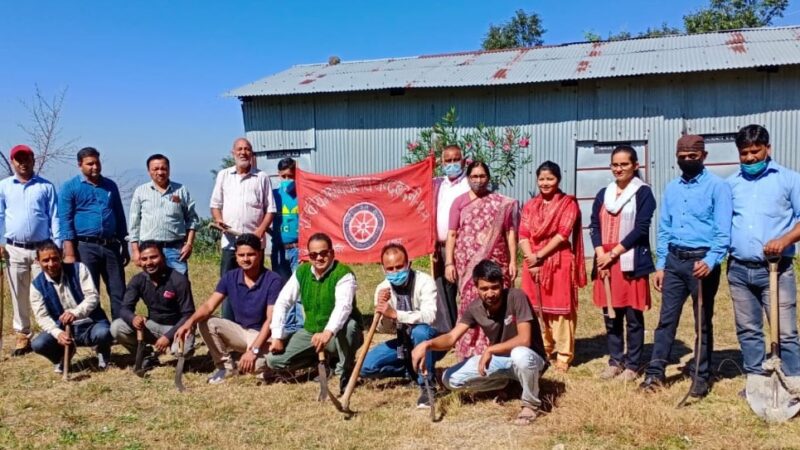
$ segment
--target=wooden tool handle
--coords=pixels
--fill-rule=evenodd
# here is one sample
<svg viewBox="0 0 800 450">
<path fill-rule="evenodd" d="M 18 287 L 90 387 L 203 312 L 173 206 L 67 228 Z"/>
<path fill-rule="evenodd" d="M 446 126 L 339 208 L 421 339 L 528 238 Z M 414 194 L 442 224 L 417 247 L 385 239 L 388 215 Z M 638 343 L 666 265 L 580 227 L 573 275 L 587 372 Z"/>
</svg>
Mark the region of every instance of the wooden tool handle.
<svg viewBox="0 0 800 450">
<path fill-rule="evenodd" d="M 372 323 L 361 351 L 351 374 L 341 402 L 346 410 L 349 406 L 349 401 L 356 384 L 358 380 L 361 369 L 372 340 L 376 331 L 378 323 L 382 319 L 382 314 L 375 312 Z"/>
<path fill-rule="evenodd" d="M 178 348 L 179 354 L 180 356 L 184 356 L 184 350 L 185 340 L 183 339 L 178 339 Z"/>
<path fill-rule="evenodd" d="M 137 342 L 142 342 L 144 339 L 144 335 L 143 330 L 139 329 L 137 329 L 136 332 L 137 338 Z"/>
<path fill-rule="evenodd" d="M 772 356 L 779 356 L 779 351 L 780 347 L 779 342 L 779 277 L 778 268 L 780 257 L 776 258 L 768 258 L 769 266 L 769 287 L 770 309 L 770 329 L 771 351 L 776 352 Z"/>
<path fill-rule="evenodd" d="M 603 278 L 603 282 L 604 286 L 606 300 L 607 312 L 609 319 L 616 319 L 616 314 L 612 304 L 611 290 L 610 279 L 610 273 L 608 277 Z"/>
<path fill-rule="evenodd" d="M 62 379 L 66 382 L 69 378 L 70 355 L 71 344 L 64 346 L 63 368 L 62 375 Z M 72 333 L 72 329 L 71 325 L 66 325 L 64 333 L 66 333 L 67 337 L 71 337 Z"/>
</svg>

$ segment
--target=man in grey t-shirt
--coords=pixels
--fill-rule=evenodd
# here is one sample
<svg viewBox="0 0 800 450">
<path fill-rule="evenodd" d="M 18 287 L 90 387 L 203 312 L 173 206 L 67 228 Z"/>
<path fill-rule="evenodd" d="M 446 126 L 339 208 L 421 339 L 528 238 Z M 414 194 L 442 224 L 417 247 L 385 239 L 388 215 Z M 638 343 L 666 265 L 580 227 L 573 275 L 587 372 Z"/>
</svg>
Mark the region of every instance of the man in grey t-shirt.
<svg viewBox="0 0 800 450">
<path fill-rule="evenodd" d="M 521 410 L 514 422 L 519 425 L 528 425 L 536 418 L 541 402 L 539 398 L 539 378 L 545 367 L 544 350 L 538 322 L 534 318 L 529 302 L 525 294 L 519 288 L 503 289 L 503 272 L 499 265 L 489 260 L 483 260 L 474 268 L 472 276 L 478 292 L 479 300 L 473 301 L 454 328 L 448 333 L 419 344 L 412 352 L 413 367 L 421 369 L 427 351 L 445 351 L 452 347 L 470 328 L 480 326 L 491 345 L 480 355 L 475 355 L 446 370 L 443 376 L 443 384 L 450 390 L 465 390 L 474 392 L 499 390 L 504 388 L 510 380 L 517 380 L 522 385 Z"/>
</svg>

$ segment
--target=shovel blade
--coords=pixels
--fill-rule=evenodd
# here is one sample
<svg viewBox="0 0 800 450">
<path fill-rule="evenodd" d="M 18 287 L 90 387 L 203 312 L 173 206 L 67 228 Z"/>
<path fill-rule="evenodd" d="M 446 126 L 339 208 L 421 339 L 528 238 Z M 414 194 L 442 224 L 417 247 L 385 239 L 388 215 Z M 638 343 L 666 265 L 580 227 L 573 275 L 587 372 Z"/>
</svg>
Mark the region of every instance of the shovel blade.
<svg viewBox="0 0 800 450">
<path fill-rule="evenodd" d="M 134 373 L 140 377 L 144 377 L 144 371 L 142 370 L 143 366 L 144 354 L 145 345 L 143 341 L 140 340 L 137 344 L 137 347 L 134 368 Z"/>
<path fill-rule="evenodd" d="M 780 423 L 789 420 L 800 412 L 800 400 L 791 395 L 775 374 L 768 376 L 748 374 L 746 384 L 746 397 L 749 405 L 756 415 L 770 423 Z"/>
<path fill-rule="evenodd" d="M 181 354 L 178 358 L 176 365 L 175 376 L 174 382 L 175 386 L 180 393 L 186 390 L 185 386 L 183 382 L 183 374 L 184 370 L 185 360 L 184 356 Z"/>
<path fill-rule="evenodd" d="M 329 393 L 328 384 L 327 367 L 324 360 L 319 362 L 318 367 L 318 376 L 320 384 L 320 390 L 318 398 L 318 401 L 323 402 L 329 397 L 333 398 L 332 394 Z"/>
</svg>

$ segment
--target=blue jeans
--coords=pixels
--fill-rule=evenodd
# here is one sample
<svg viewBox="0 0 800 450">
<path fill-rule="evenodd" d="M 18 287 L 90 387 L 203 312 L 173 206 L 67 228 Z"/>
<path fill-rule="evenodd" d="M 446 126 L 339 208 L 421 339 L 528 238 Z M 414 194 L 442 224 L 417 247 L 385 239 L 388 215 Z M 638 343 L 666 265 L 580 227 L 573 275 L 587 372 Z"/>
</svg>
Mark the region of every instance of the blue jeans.
<svg viewBox="0 0 800 450">
<path fill-rule="evenodd" d="M 473 356 L 447 369 L 443 376 L 443 383 L 447 389 L 452 391 L 461 390 L 476 392 L 493 391 L 505 388 L 511 379 L 520 382 L 522 389 L 521 403 L 525 406 L 535 409 L 542 405 L 539 396 L 539 380 L 541 373 L 545 366 L 545 362 L 543 358 L 531 349 L 526 347 L 515 347 L 508 356 L 493 356 L 486 371 L 486 376 L 480 376 L 478 369 L 478 362 L 482 359 L 480 355 Z"/>
<path fill-rule="evenodd" d="M 181 261 L 180 256 L 181 248 L 166 247 L 166 246 L 162 249 L 164 256 L 166 265 L 182 274 L 187 275 L 188 271 L 188 265 L 186 261 Z"/>
<path fill-rule="evenodd" d="M 408 369 L 412 362 L 399 358 L 397 353 L 398 339 L 392 339 L 379 344 L 369 351 L 365 358 L 360 374 L 364 378 L 402 377 L 411 376 Z M 411 330 L 411 339 L 413 347 L 408 350 L 409 356 L 412 349 L 421 343 L 437 336 L 437 331 L 427 324 L 419 324 L 413 326 Z M 435 373 L 434 368 L 435 362 L 443 358 L 446 352 L 438 352 L 428 351 L 425 361 L 429 382 L 433 382 Z M 425 382 L 421 373 L 417 377 L 417 383 L 421 385 Z"/>
<path fill-rule="evenodd" d="M 763 374 L 762 364 L 765 358 L 765 340 L 763 330 L 764 313 L 769 319 L 769 273 L 767 267 L 751 268 L 729 258 L 728 279 L 733 303 L 737 335 L 742 351 L 745 373 Z M 787 376 L 800 376 L 800 341 L 798 337 L 796 305 L 796 288 L 795 277 L 791 259 L 784 259 L 779 268 L 779 322 L 780 354 L 782 362 L 782 368 Z"/>
<path fill-rule="evenodd" d="M 105 246 L 86 242 L 76 241 L 79 259 L 86 266 L 90 273 L 95 286 L 99 290 L 101 277 L 105 285 L 110 302 L 111 316 L 112 320 L 118 318 L 125 290 L 125 279 L 124 268 L 120 246 Z"/>
<path fill-rule="evenodd" d="M 110 354 L 112 339 L 109 322 L 105 321 L 101 321 L 78 325 L 73 327 L 72 334 L 73 339 L 76 346 L 89 347 L 97 346 L 97 351 L 105 356 L 107 361 Z M 57 364 L 63 360 L 64 352 L 64 348 L 50 333 L 42 332 L 33 339 L 31 344 L 34 352 L 43 356 L 50 360 L 53 364 Z"/>
<path fill-rule="evenodd" d="M 289 279 L 299 263 L 299 252 L 297 247 L 286 249 L 282 244 L 273 242 L 273 247 L 271 257 L 272 270 L 279 275 L 285 280 Z M 288 311 L 284 326 L 287 333 L 293 333 L 303 327 L 304 323 L 304 317 L 302 309 L 302 299 L 298 298 L 297 302 L 292 310 Z"/>
</svg>

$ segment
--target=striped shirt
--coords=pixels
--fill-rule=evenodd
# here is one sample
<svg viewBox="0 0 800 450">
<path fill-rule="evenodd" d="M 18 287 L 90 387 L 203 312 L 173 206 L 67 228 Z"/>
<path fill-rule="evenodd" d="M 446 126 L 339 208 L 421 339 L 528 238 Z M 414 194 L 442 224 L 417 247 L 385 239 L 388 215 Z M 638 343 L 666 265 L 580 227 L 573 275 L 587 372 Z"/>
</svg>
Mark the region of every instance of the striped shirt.
<svg viewBox="0 0 800 450">
<path fill-rule="evenodd" d="M 151 181 L 137 187 L 133 195 L 130 208 L 129 238 L 130 242 L 153 241 L 169 241 L 184 240 L 188 230 L 197 228 L 199 222 L 199 218 L 195 210 L 195 204 L 186 188 L 182 184 L 170 181 L 169 186 L 162 194 Z"/>
</svg>

